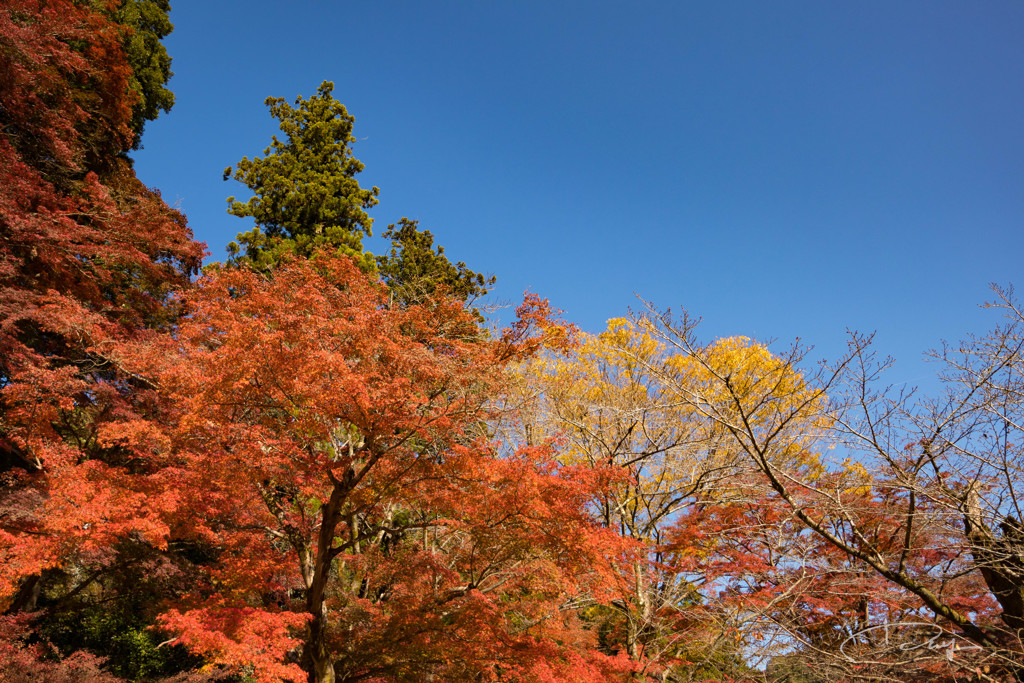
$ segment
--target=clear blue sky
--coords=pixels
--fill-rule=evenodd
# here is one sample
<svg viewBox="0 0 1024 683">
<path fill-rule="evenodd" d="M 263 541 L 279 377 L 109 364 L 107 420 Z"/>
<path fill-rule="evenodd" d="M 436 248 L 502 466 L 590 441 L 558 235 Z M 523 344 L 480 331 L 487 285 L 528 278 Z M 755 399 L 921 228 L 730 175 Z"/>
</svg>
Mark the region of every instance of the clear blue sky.
<svg viewBox="0 0 1024 683">
<path fill-rule="evenodd" d="M 915 381 L 930 370 L 918 360 L 925 349 L 997 322 L 976 306 L 989 297 L 987 282 L 1024 283 L 1024 2 L 704 2 L 305 0 L 172 0 L 175 110 L 148 125 L 137 161 L 138 175 L 184 211 L 197 238 L 206 241 L 215 261 L 223 258 L 225 244 L 250 224 L 225 213 L 227 195 L 245 196 L 245 187 L 220 180 L 224 167 L 262 152 L 277 127 L 262 103 L 266 96 L 310 96 L 323 79 L 336 82 L 335 94 L 356 118 L 356 156 L 367 165 L 360 183 L 381 187 L 380 205 L 373 210 L 375 236 L 402 216 L 419 219 L 455 259 L 499 277 L 497 297 L 515 302 L 527 288 L 546 297 L 591 332 L 638 304 L 635 295 L 703 317 L 706 338 L 738 334 L 815 344 L 817 355 L 834 356 L 843 348 L 846 328 L 878 332 L 878 350 L 898 359 L 892 381 Z M 374 237 L 365 246 L 380 254 L 385 244 Z"/>
</svg>

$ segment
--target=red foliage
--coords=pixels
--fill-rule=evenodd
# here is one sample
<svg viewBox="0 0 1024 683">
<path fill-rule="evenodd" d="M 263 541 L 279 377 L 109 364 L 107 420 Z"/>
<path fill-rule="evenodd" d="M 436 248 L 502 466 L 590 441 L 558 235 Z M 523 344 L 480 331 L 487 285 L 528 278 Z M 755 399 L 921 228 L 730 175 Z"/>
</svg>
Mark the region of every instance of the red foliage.
<svg viewBox="0 0 1024 683">
<path fill-rule="evenodd" d="M 682 616 L 681 628 L 700 622 L 701 611 L 745 614 L 744 637 L 753 644 L 779 638 L 811 667 L 822 667 L 841 680 L 855 672 L 864 676 L 899 676 L 908 680 L 951 680 L 974 668 L 980 650 L 959 635 L 955 626 L 924 609 L 919 597 L 882 577 L 865 563 L 852 558 L 795 519 L 791 506 L 753 479 L 733 491 L 733 500 L 696 502 L 676 522 L 665 548 L 667 566 L 682 573 L 699 585 L 704 602 Z M 794 487 L 794 501 L 815 518 L 825 520 L 831 533 L 859 547 L 871 548 L 894 567 L 901 563 L 916 580 L 968 613 L 996 617 L 996 606 L 970 565 L 970 559 L 956 540 L 945 536 L 944 526 L 929 522 L 928 502 L 917 501 L 917 524 L 911 529 L 910 551 L 904 555 L 906 502 L 892 497 L 884 486 L 844 490 L 827 476 L 816 482 L 817 489 Z M 832 491 L 832 497 L 820 496 L 819 491 Z"/>
<path fill-rule="evenodd" d="M 62 659 L 51 645 L 36 639 L 31 643 L 29 621 L 26 615 L 14 616 L 0 616 L 0 632 L 4 637 L 0 642 L 0 681 L 7 683 L 111 683 L 120 680 L 101 671 L 103 660 L 80 651 Z"/>
<path fill-rule="evenodd" d="M 561 469 L 544 447 L 507 453 L 479 436 L 489 416 L 489 398 L 505 379 L 505 360 L 529 353 L 553 327 L 539 300 L 526 303 L 529 319 L 517 321 L 501 339 L 488 340 L 477 331 L 474 315 L 458 300 L 438 296 L 423 305 L 388 308 L 386 292 L 345 258 L 321 257 L 284 266 L 269 279 L 247 271 L 223 271 L 203 281 L 187 300 L 187 314 L 172 337 L 124 347 L 138 372 L 153 378 L 176 413 L 171 426 L 160 439 L 144 428 L 129 446 L 163 460 L 181 497 L 169 534 L 217 549 L 218 560 L 206 567 L 206 581 L 162 622 L 192 649 L 225 664 L 253 666 L 264 680 L 304 675 L 286 659 L 294 656 L 316 680 L 332 680 L 333 671 L 368 680 L 397 680 L 412 672 L 432 672 L 441 680 L 603 680 L 628 664 L 599 654 L 565 603 L 570 597 L 595 590 L 608 580 L 607 558 L 617 552 L 617 538 L 596 528 L 584 509 L 603 473 Z M 289 638 L 303 640 L 300 653 Z"/>
<path fill-rule="evenodd" d="M 162 520 L 175 500 L 158 465 L 129 447 L 115 425 L 129 422 L 142 425 L 152 416 L 154 395 L 145 384 L 125 373 L 109 353 L 114 343 L 137 337 L 145 330 L 167 328 L 178 314 L 172 291 L 187 286 L 199 267 L 204 247 L 193 241 L 182 216 L 137 180 L 124 153 L 131 147 L 130 114 L 136 97 L 129 89 L 130 70 L 120 45 L 122 30 L 93 4 L 64 0 L 10 0 L 0 10 L 0 472 L 0 610 L 30 609 L 41 573 L 46 569 L 90 562 L 126 539 L 159 546 L 167 531 Z"/>
<path fill-rule="evenodd" d="M 0 12 L 0 81 L 5 141 L 17 150 L 16 155 L 48 179 L 68 176 L 102 160 L 110 161 L 131 146 L 132 134 L 129 125 L 134 97 L 128 94 L 130 69 L 121 50 L 119 28 L 91 6 L 66 0 L 10 0 Z"/>
<path fill-rule="evenodd" d="M 29 368 L 81 362 L 85 349 L 109 336 L 167 320 L 167 294 L 185 284 L 201 263 L 202 245 L 193 242 L 182 217 L 136 179 L 122 153 L 131 147 L 130 116 L 134 96 L 128 88 L 129 68 L 120 47 L 120 29 L 87 4 L 65 1 L 13 0 L 0 13 L 0 123 L 0 235 L 0 368 L 6 385 Z"/>
</svg>

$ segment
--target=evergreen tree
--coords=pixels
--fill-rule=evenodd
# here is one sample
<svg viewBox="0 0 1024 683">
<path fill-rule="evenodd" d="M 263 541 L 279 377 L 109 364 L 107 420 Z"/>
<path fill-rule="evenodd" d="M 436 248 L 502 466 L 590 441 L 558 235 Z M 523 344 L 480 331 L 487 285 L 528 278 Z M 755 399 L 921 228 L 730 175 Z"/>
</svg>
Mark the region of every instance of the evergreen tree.
<svg viewBox="0 0 1024 683">
<path fill-rule="evenodd" d="M 170 5 L 168 0 L 122 0 L 111 18 L 123 28 L 122 45 L 126 59 L 131 68 L 129 87 L 139 98 L 132 110 L 131 127 L 135 135 L 133 147 L 138 150 L 145 122 L 156 119 L 161 111 L 169 112 L 175 102 L 174 93 L 165 86 L 173 73 L 171 69 L 171 58 L 161 40 L 172 32 L 174 27 L 169 18 Z"/>
<path fill-rule="evenodd" d="M 396 224 L 389 225 L 384 237 L 392 240 L 392 246 L 388 254 L 377 257 L 377 267 L 383 279 L 391 289 L 393 302 L 403 305 L 420 303 L 435 292 L 439 284 L 445 286 L 449 294 L 465 301 L 471 301 L 485 294 L 497 279 L 493 276 L 486 276 L 468 269 L 464 261 L 453 265 L 444 254 L 444 246 L 434 246 L 432 232 L 418 229 L 418 222 L 404 217 Z"/>
<path fill-rule="evenodd" d="M 279 120 L 284 141 L 273 135 L 271 145 L 264 150 L 264 157 L 246 158 L 224 171 L 224 179 L 231 177 L 247 186 L 255 196 L 244 202 L 228 197 L 229 214 L 255 218 L 256 228 L 240 235 L 228 247 L 231 265 L 248 265 L 257 270 L 266 271 L 275 267 L 285 254 L 307 257 L 317 249 L 328 247 L 354 258 L 365 271 L 374 270 L 373 256 L 362 251 L 362 236 L 371 234 L 372 220 L 365 211 L 377 204 L 378 188 L 362 189 L 355 177 L 365 166 L 351 154 L 353 118 L 332 95 L 334 84 L 326 81 L 320 85 L 316 95 L 308 99 L 296 98 L 294 107 L 281 98 L 270 97 L 266 101 L 272 115 Z"/>
</svg>

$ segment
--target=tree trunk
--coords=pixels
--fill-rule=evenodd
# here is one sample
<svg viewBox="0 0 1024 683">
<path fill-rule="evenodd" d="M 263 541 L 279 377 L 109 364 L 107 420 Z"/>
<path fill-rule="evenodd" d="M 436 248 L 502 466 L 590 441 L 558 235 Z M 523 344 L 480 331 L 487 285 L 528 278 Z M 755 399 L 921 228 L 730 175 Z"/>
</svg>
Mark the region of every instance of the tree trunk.
<svg viewBox="0 0 1024 683">
<path fill-rule="evenodd" d="M 327 626 L 326 589 L 334 557 L 333 548 L 337 526 L 340 522 L 342 505 L 350 490 L 351 469 L 348 476 L 335 484 L 330 498 L 321 511 L 322 518 L 317 540 L 316 556 L 313 567 L 312 578 L 306 596 L 306 606 L 311 618 L 308 628 L 303 657 L 305 667 L 309 673 L 309 683 L 334 683 L 335 679 L 333 658 L 327 647 Z"/>
<path fill-rule="evenodd" d="M 997 539 L 983 519 L 978 494 L 972 489 L 966 497 L 964 522 L 965 530 L 976 565 L 990 590 L 1002 608 L 1002 619 L 1007 626 L 1020 634 L 1024 629 L 1024 551 L 1020 542 L 1020 524 L 1008 518 L 1002 526 L 1003 536 Z"/>
<path fill-rule="evenodd" d="M 41 575 L 35 574 L 24 579 L 22 583 L 5 613 L 12 614 L 19 612 L 30 612 L 35 611 L 42 584 Z"/>
<path fill-rule="evenodd" d="M 309 674 L 308 683 L 335 683 L 333 660 L 326 646 L 326 606 L 322 605 L 320 612 L 313 616 L 308 628 L 308 633 L 304 650 L 304 656 Z"/>
</svg>

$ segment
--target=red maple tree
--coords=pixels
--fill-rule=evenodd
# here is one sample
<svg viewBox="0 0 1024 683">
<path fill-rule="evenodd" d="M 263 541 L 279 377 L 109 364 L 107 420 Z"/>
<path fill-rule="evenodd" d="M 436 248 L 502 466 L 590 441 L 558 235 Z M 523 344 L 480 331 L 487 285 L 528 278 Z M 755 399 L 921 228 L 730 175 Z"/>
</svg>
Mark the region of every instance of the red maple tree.
<svg viewBox="0 0 1024 683">
<path fill-rule="evenodd" d="M 11 0 L 0 9 L 0 610 L 13 613 L 36 610 L 41 589 L 57 611 L 64 597 L 81 595 L 117 565 L 124 543 L 145 543 L 160 536 L 164 492 L 154 467 L 123 448 L 112 424 L 150 414 L 154 395 L 145 384 L 124 371 L 108 352 L 117 343 L 148 330 L 168 328 L 178 313 L 170 292 L 188 285 L 201 261 L 204 246 L 193 241 L 184 219 L 137 179 L 125 154 L 132 146 L 131 116 L 137 97 L 128 83 L 132 73 L 121 45 L 128 29 L 110 20 L 117 3 L 83 3 L 66 0 Z"/>
<path fill-rule="evenodd" d="M 224 270 L 203 281 L 187 299 L 187 314 L 172 335 L 125 348 L 138 370 L 158 385 L 172 413 L 168 427 L 155 436 L 148 421 L 121 424 L 120 434 L 135 434 L 128 447 L 161 464 L 176 501 L 166 538 L 210 549 L 202 580 L 161 618 L 163 626 L 193 651 L 231 667 L 249 666 L 261 680 L 403 680 L 428 673 L 440 680 L 605 680 L 628 665 L 595 652 L 569 601 L 599 592 L 608 556 L 617 552 L 615 536 L 597 529 L 585 511 L 586 500 L 601 483 L 601 473 L 558 467 L 547 447 L 518 448 L 488 441 L 489 399 L 505 379 L 507 363 L 560 336 L 542 301 L 530 297 L 519 312 L 518 321 L 497 338 L 480 335 L 474 314 L 462 302 L 439 293 L 422 304 L 390 308 L 386 291 L 346 258 L 321 255 L 309 262 L 292 262 L 267 278 L 247 270 Z"/>
</svg>

